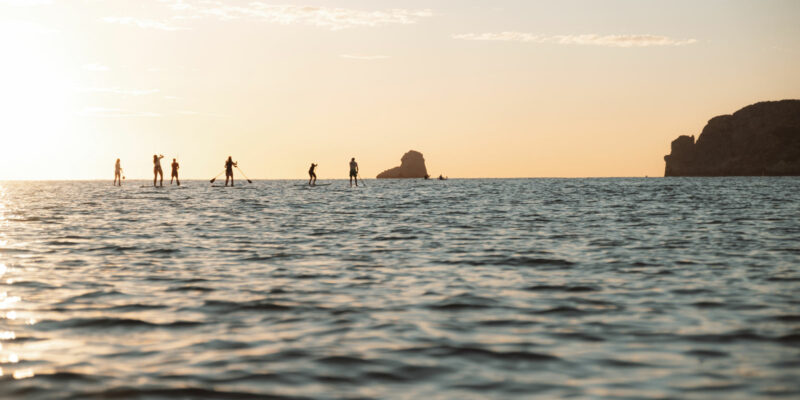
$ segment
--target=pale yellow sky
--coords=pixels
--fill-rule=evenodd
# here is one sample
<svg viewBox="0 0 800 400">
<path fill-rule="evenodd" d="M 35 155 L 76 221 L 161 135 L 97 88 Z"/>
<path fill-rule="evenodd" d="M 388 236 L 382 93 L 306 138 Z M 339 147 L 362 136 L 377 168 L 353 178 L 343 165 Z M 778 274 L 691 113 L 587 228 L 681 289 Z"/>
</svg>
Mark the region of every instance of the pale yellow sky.
<svg viewBox="0 0 800 400">
<path fill-rule="evenodd" d="M 179 157 L 183 178 L 209 179 L 222 170 L 224 159 L 231 154 L 251 178 L 305 178 L 309 163 L 318 162 L 320 179 L 346 178 L 349 158 L 356 157 L 366 178 L 399 164 L 399 158 L 410 148 L 424 153 L 430 173 L 458 177 L 661 176 L 671 140 L 682 134 L 698 134 L 708 119 L 758 101 L 800 98 L 800 2 L 792 0 L 550 1 L 283 0 L 279 2 L 174 0 L 0 0 L 0 179 L 112 179 L 114 159 L 121 158 L 128 179 L 152 177 L 152 154 Z"/>
</svg>

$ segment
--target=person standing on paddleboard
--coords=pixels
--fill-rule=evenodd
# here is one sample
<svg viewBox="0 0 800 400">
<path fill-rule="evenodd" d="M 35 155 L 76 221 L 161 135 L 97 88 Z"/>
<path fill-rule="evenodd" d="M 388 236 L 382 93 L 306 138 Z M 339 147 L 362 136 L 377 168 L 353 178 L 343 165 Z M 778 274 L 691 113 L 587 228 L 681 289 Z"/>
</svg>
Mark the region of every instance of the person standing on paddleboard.
<svg viewBox="0 0 800 400">
<path fill-rule="evenodd" d="M 178 175 L 179 164 L 176 160 L 174 157 L 171 166 L 171 175 L 170 184 L 172 184 L 174 178 L 177 182 L 177 185 L 180 186 L 180 181 Z"/>
<path fill-rule="evenodd" d="M 319 164 L 312 163 L 308 172 L 310 177 L 309 180 L 309 185 L 311 186 L 316 185 L 316 181 L 317 177 L 315 173 L 315 169 L 318 165 Z"/>
<path fill-rule="evenodd" d="M 349 174 L 350 180 L 350 186 L 354 185 L 353 184 L 353 180 L 355 179 L 355 186 L 358 186 L 358 165 L 354 158 L 351 158 L 351 160 L 349 164 L 350 168 Z"/>
<path fill-rule="evenodd" d="M 154 169 L 154 184 L 153 182 L 154 187 L 156 186 L 156 182 L 158 177 L 160 176 L 160 186 L 164 187 L 163 186 L 163 171 L 160 162 L 160 160 L 165 156 L 161 155 L 154 155 L 153 157 Z"/>
<path fill-rule="evenodd" d="M 121 186 L 121 175 L 122 169 L 120 163 L 120 159 L 116 159 L 115 168 L 114 181 L 113 185 L 116 185 Z"/>
<path fill-rule="evenodd" d="M 234 186 L 233 168 L 238 167 L 238 163 L 233 161 L 231 156 L 229 156 L 225 163 L 225 169 L 226 179 L 225 186 L 228 186 L 228 180 L 230 179 L 231 186 Z"/>
</svg>

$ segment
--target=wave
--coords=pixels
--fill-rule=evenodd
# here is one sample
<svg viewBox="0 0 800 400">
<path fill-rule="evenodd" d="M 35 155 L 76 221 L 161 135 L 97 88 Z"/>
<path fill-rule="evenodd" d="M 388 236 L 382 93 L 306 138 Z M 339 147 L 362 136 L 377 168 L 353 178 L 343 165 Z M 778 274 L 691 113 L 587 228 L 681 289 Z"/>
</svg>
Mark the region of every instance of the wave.
<svg viewBox="0 0 800 400">
<path fill-rule="evenodd" d="M 408 348 L 395 351 L 401 353 L 422 354 L 437 357 L 454 357 L 476 359 L 492 359 L 500 361 L 510 361 L 537 362 L 556 361 L 561 360 L 557 357 L 546 353 L 523 351 L 496 351 L 474 346 L 459 346 L 442 345 L 438 346 Z"/>
<path fill-rule="evenodd" d="M 169 248 L 160 248 L 156 249 L 147 250 L 143 253 L 150 254 L 168 254 L 179 253 L 181 249 Z"/>
<path fill-rule="evenodd" d="M 494 307 L 498 306 L 498 301 L 494 299 L 486 297 L 477 296 L 469 294 L 459 294 L 461 295 L 452 296 L 427 306 L 430 309 L 446 311 L 455 311 L 477 309 L 482 309 Z"/>
<path fill-rule="evenodd" d="M 256 392 L 235 391 L 215 390 L 202 387 L 165 388 L 151 388 L 121 387 L 95 392 L 82 392 L 70 397 L 76 399 L 92 398 L 115 399 L 140 398 L 161 398 L 172 399 L 176 398 L 193 399 L 222 399 L 245 400 L 253 399 L 272 400 L 292 400 L 309 399 L 306 397 L 277 395 L 272 393 Z"/>
<path fill-rule="evenodd" d="M 112 245 L 103 246 L 94 248 L 87 249 L 92 252 L 108 252 L 106 251 L 121 253 L 127 251 L 133 251 L 138 250 L 138 246 L 132 246 Z"/>
<path fill-rule="evenodd" d="M 38 328 L 45 330 L 70 329 L 83 329 L 87 328 L 98 329 L 118 329 L 141 328 L 189 328 L 201 325 L 204 323 L 193 321 L 176 321 L 165 323 L 155 323 L 133 318 L 96 317 L 98 318 L 72 318 L 58 321 L 50 320 L 40 321 L 37 325 Z"/>
<path fill-rule="evenodd" d="M 695 349 L 684 352 L 684 354 L 696 357 L 703 359 L 704 358 L 718 358 L 729 357 L 730 355 L 729 353 L 720 351 L 705 349 Z"/>
<path fill-rule="evenodd" d="M 569 267 L 575 264 L 565 259 L 553 258 L 521 257 L 488 257 L 486 258 L 467 259 L 457 260 L 448 260 L 443 262 L 444 264 L 459 265 L 484 266 L 486 265 L 507 266 L 530 267 L 548 266 L 563 267 Z"/>
<path fill-rule="evenodd" d="M 588 313 L 588 311 L 582 310 L 577 308 L 566 306 L 560 306 L 537 311 L 533 312 L 536 314 L 540 314 L 545 315 L 549 314 L 568 315 L 580 315 Z"/>
<path fill-rule="evenodd" d="M 286 311 L 291 310 L 295 307 L 275 303 L 266 299 L 261 300 L 257 300 L 241 302 L 226 301 L 220 300 L 208 300 L 204 302 L 203 309 L 212 309 L 218 312 L 256 311 Z"/>
<path fill-rule="evenodd" d="M 600 291 L 600 289 L 595 287 L 589 286 L 579 286 L 557 285 L 535 285 L 524 288 L 528 291 L 552 291 L 575 292 L 591 292 Z"/>
<path fill-rule="evenodd" d="M 104 309 L 110 311 L 125 312 L 129 312 L 151 310 L 155 310 L 169 308 L 165 305 L 155 304 L 144 304 L 136 303 L 132 304 L 117 305 Z"/>
<path fill-rule="evenodd" d="M 186 285 L 184 286 L 171 287 L 166 291 L 173 292 L 194 291 L 209 292 L 213 291 L 216 289 L 207 287 L 192 285 Z"/>
<path fill-rule="evenodd" d="M 91 302 L 95 299 L 111 296 L 127 296 L 126 294 L 113 290 L 108 291 L 102 290 L 98 290 L 77 295 L 67 298 L 56 304 L 61 305 L 73 304 L 79 302 L 84 303 Z"/>
</svg>

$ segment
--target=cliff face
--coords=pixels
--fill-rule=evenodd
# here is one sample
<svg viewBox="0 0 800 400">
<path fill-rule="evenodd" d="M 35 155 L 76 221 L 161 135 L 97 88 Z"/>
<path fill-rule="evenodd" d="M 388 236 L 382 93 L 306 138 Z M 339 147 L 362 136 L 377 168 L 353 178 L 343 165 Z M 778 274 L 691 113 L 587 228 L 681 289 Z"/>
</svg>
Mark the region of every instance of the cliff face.
<svg viewBox="0 0 800 400">
<path fill-rule="evenodd" d="M 672 142 L 671 153 L 664 157 L 666 163 L 665 176 L 723 176 L 800 175 L 800 100 L 783 100 L 772 102 L 761 102 L 746 107 L 730 115 L 717 116 L 709 121 L 695 143 L 694 136 L 681 136 Z"/>
<path fill-rule="evenodd" d="M 394 178 L 423 178 L 427 175 L 427 171 L 423 155 L 419 152 L 412 150 L 403 155 L 401 159 L 401 165 L 387 170 L 377 175 L 377 179 Z"/>
</svg>

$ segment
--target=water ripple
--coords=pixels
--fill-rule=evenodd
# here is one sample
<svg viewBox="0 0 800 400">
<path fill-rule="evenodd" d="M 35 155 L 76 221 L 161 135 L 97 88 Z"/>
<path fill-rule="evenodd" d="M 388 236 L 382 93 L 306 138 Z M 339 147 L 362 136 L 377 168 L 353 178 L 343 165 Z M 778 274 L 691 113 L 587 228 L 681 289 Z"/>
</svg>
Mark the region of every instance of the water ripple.
<svg viewBox="0 0 800 400">
<path fill-rule="evenodd" d="M 345 181 L 310 189 L 287 181 L 260 181 L 230 189 L 196 181 L 156 191 L 140 181 L 118 188 L 103 182 L 0 182 L 0 398 L 280 398 L 662 398 L 705 399 L 794 398 L 800 396 L 800 246 L 800 178 L 677 178 L 673 179 L 565 179 L 406 181 L 369 181 L 367 187 L 349 188 Z"/>
</svg>

